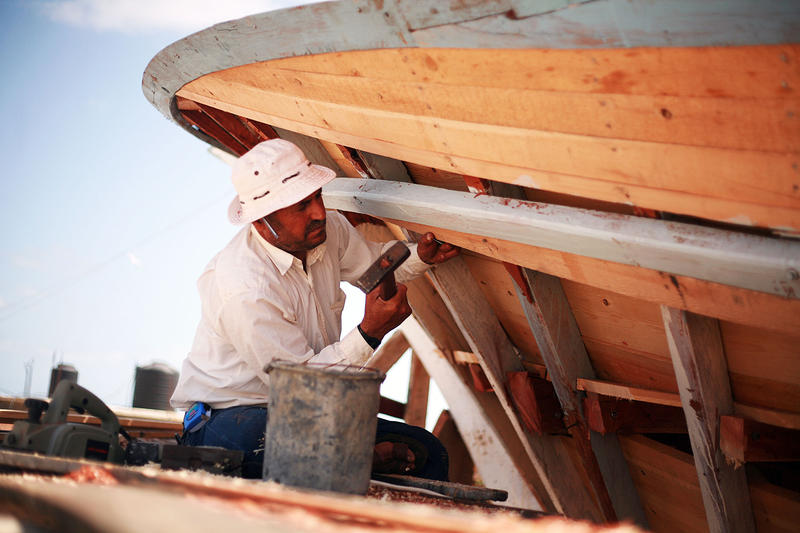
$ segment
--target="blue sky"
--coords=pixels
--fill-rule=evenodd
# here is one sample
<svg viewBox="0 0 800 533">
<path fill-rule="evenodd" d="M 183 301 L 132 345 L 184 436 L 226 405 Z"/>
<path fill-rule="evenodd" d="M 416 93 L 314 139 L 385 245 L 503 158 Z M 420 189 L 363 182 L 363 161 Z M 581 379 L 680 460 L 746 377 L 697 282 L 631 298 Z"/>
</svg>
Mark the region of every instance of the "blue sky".
<svg viewBox="0 0 800 533">
<path fill-rule="evenodd" d="M 31 395 L 45 396 L 53 359 L 77 366 L 80 383 L 112 405 L 130 405 L 135 366 L 161 361 L 177 369 L 190 347 L 200 310 L 194 282 L 207 262 L 237 231 L 226 219 L 226 207 L 233 195 L 228 166 L 207 152 L 207 146 L 163 117 L 141 94 L 141 76 L 149 60 L 166 45 L 214 23 L 269 9 L 278 2 L 242 0 L 233 2 L 98 0 L 40 1 L 0 0 L 0 115 L 5 120 L 0 132 L 0 158 L 2 242 L 0 246 L 0 395 L 23 395 L 26 363 L 33 361 Z M 354 289 L 350 294 L 344 332 L 360 321 L 364 301 Z M 404 400 L 403 392 L 388 394 Z"/>
</svg>

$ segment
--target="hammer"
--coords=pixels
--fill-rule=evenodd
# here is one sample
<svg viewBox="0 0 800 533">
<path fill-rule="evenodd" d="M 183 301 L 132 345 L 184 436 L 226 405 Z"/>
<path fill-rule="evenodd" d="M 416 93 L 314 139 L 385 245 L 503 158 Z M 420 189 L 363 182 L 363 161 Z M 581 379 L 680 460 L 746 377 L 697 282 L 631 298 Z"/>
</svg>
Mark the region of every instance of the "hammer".
<svg viewBox="0 0 800 533">
<path fill-rule="evenodd" d="M 385 301 L 390 299 L 396 294 L 397 290 L 394 275 L 394 271 L 410 256 L 410 252 L 406 245 L 401 242 L 397 242 L 379 257 L 364 273 L 354 284 L 359 288 L 366 293 L 370 292 L 380 285 L 380 298 Z"/>
</svg>

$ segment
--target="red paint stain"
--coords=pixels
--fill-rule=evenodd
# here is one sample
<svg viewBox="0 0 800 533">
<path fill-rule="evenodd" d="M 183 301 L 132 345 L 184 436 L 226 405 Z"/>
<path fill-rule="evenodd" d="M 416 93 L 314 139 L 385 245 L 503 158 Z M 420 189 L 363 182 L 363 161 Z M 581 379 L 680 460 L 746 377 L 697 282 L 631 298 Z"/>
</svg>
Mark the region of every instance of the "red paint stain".
<svg viewBox="0 0 800 533">
<path fill-rule="evenodd" d="M 629 92 L 632 87 L 637 83 L 624 72 L 620 70 L 616 70 L 601 78 L 600 79 L 601 89 L 605 92 L 623 92 L 621 93 Z"/>
</svg>

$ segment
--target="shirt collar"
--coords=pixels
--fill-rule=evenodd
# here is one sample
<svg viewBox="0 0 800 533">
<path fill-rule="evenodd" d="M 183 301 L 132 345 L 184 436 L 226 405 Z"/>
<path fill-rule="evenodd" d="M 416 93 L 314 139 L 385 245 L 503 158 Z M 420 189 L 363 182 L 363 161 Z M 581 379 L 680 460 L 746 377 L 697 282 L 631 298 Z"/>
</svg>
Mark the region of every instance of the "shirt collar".
<svg viewBox="0 0 800 533">
<path fill-rule="evenodd" d="M 276 247 L 265 240 L 251 223 L 250 230 L 256 241 L 266 253 L 276 266 L 281 274 L 285 275 L 292 266 L 296 262 L 298 268 L 302 269 L 302 263 L 298 258 L 287 252 Z M 307 253 L 307 263 L 309 266 L 320 260 L 324 255 L 326 247 L 326 243 L 321 244 Z"/>
</svg>

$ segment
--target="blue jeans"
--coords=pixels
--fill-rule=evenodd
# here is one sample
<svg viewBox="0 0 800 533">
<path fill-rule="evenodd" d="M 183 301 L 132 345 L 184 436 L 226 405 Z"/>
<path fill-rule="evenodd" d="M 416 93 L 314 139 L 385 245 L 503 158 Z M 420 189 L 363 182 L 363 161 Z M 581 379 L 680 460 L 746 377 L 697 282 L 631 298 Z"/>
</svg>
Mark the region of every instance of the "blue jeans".
<svg viewBox="0 0 800 533">
<path fill-rule="evenodd" d="M 261 479 L 264 454 L 265 431 L 268 418 L 267 408 L 252 406 L 238 406 L 225 409 L 212 410 L 210 419 L 195 432 L 183 434 L 182 444 L 192 446 L 216 446 L 244 452 L 242 468 L 242 477 L 256 479 Z M 378 418 L 376 442 L 388 441 L 405 443 L 411 448 L 418 460 L 418 466 L 410 474 L 420 477 L 447 481 L 448 477 L 448 457 L 445 448 L 435 436 L 421 428 L 402 423 Z"/>
</svg>

